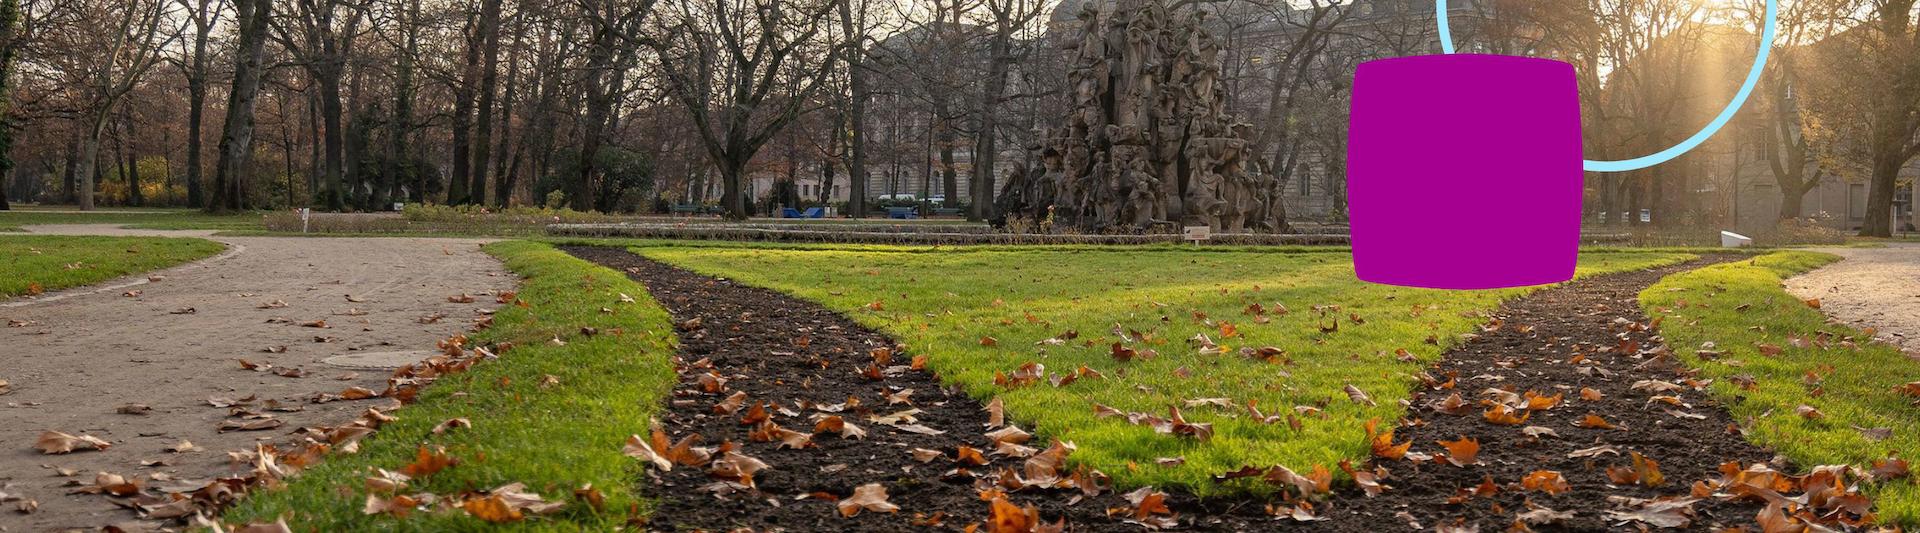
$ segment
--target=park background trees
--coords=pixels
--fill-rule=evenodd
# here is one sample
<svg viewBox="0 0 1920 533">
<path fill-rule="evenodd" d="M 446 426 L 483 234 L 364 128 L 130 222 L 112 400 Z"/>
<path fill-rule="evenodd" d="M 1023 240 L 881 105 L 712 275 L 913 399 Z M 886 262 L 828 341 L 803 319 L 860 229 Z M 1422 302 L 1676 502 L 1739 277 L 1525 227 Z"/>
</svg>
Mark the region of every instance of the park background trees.
<svg viewBox="0 0 1920 533">
<path fill-rule="evenodd" d="M 942 197 L 974 219 L 991 218 L 991 197 L 1009 169 L 1039 167 L 1028 147 L 1066 112 L 1065 70 L 1080 15 L 1089 0 L 26 0 L 5 49 L 15 56 L 8 123 L 16 138 L 4 189 L 14 201 L 170 205 L 232 210 L 310 206 L 333 210 L 384 211 L 395 202 L 645 211 L 668 205 L 712 203 L 737 219 L 779 204 L 830 204 L 858 217 L 880 194 Z M 1836 207 L 1815 201 L 1821 187 L 1860 187 L 1862 233 L 1883 234 L 1920 150 L 1920 47 L 1913 0 L 1788 0 L 1767 79 L 1736 125 L 1699 152 L 1658 169 L 1588 177 L 1588 217 L 1592 225 L 1678 227 L 1735 223 L 1754 214 L 1735 212 L 1758 193 L 1772 197 L 1778 219 Z M 1579 67 L 1590 157 L 1623 157 L 1651 151 L 1691 132 L 1725 101 L 1752 51 L 1760 3 L 1698 0 L 1454 1 L 1455 36 L 1464 50 L 1555 57 Z M 1430 3 L 1411 0 L 1217 1 L 1180 4 L 1185 13 L 1200 13 L 1219 41 L 1228 109 L 1250 125 L 1261 170 L 1276 176 L 1277 220 L 1335 223 L 1343 221 L 1345 110 L 1353 65 L 1374 58 L 1438 52 Z"/>
</svg>

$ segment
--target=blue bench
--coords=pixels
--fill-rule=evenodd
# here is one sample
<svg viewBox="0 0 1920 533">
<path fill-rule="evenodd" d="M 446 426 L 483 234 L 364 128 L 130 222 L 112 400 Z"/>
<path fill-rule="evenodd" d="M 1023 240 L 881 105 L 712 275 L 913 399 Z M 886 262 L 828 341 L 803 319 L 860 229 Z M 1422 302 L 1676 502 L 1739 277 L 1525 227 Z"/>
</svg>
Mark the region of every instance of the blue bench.
<svg viewBox="0 0 1920 533">
<path fill-rule="evenodd" d="M 824 218 L 824 208 L 820 207 L 812 207 L 805 210 L 804 212 L 790 207 L 786 208 L 782 208 L 782 218 L 794 218 L 798 219 L 811 218 Z"/>
<path fill-rule="evenodd" d="M 702 213 L 704 207 L 696 204 L 676 204 L 671 207 L 671 212 L 674 214 L 685 214 L 689 215 Z"/>
<path fill-rule="evenodd" d="M 908 207 L 886 207 L 888 218 L 893 219 L 918 219 L 917 207 L 906 206 Z"/>
</svg>

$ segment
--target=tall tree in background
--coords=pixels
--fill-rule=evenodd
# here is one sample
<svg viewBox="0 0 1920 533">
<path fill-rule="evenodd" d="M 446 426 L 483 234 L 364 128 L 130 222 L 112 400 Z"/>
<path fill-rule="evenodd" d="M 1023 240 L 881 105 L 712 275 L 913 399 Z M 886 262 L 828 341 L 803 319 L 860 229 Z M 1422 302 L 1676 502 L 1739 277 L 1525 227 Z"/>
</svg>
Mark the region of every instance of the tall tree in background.
<svg viewBox="0 0 1920 533">
<path fill-rule="evenodd" d="M 318 89 L 318 110 L 324 128 L 323 163 L 320 195 L 327 209 L 338 211 L 345 209 L 347 193 L 343 183 L 345 168 L 344 106 L 342 84 L 360 26 L 368 12 L 366 0 L 294 0 L 285 20 L 275 25 L 276 35 L 284 48 L 294 55 L 313 79 Z"/>
<path fill-rule="evenodd" d="M 1837 65 L 1851 76 L 1863 76 L 1850 81 L 1859 89 L 1855 94 L 1865 104 L 1868 127 L 1867 149 L 1869 169 L 1869 189 L 1860 236 L 1890 237 L 1892 232 L 1892 202 L 1900 171 L 1920 153 L 1920 72 L 1920 22 L 1914 21 L 1916 0 L 1865 0 L 1866 19 L 1861 28 L 1839 35 L 1844 53 L 1837 55 L 1853 60 Z"/>
<path fill-rule="evenodd" d="M 520 75 L 520 56 L 523 49 L 527 25 L 525 21 L 528 16 L 528 2 L 523 0 L 517 5 L 512 23 L 514 29 L 509 58 L 505 64 L 508 71 L 499 113 L 499 125 L 500 129 L 496 163 L 493 174 L 495 182 L 494 206 L 504 208 L 511 204 L 516 184 L 521 152 L 518 144 L 511 142 L 513 131 L 512 125 Z M 496 36 L 495 49 L 499 42 Z"/>
<path fill-rule="evenodd" d="M 186 143 L 186 186 L 189 205 L 196 207 L 205 205 L 202 191 L 203 119 L 208 79 L 208 44 L 220 14 L 225 8 L 226 0 L 177 0 L 185 10 L 195 30 L 189 56 L 180 61 L 188 86 L 188 137 Z"/>
<path fill-rule="evenodd" d="M 478 39 L 470 42 L 480 44 L 480 60 L 476 71 L 479 77 L 475 89 L 477 93 L 475 128 L 471 157 L 471 184 L 469 188 L 470 203 L 477 205 L 486 205 L 488 165 L 491 156 L 495 94 L 498 82 L 501 5 L 501 0 L 481 0 L 479 19 L 476 29 Z"/>
<path fill-rule="evenodd" d="M 470 203 L 472 199 L 472 147 L 471 140 L 475 87 L 479 73 L 481 57 L 479 15 L 478 11 L 467 11 L 464 29 L 465 43 L 461 73 L 452 88 L 453 105 L 450 123 L 451 135 L 451 165 L 446 203 L 450 205 L 460 205 Z"/>
<path fill-rule="evenodd" d="M 578 173 L 569 179 L 567 195 L 573 209 L 585 211 L 593 208 L 593 183 L 599 174 L 595 165 L 607 131 L 624 72 L 624 57 L 631 57 L 638 45 L 647 40 L 634 34 L 651 17 L 655 0 L 641 0 L 637 2 L 623 2 L 619 0 L 590 0 L 582 3 L 592 36 L 580 85 L 585 93 L 584 123 L 580 124 L 581 138 L 578 154 Z"/>
<path fill-rule="evenodd" d="M 16 51 L 21 17 L 19 0 L 0 0 L 0 211 L 10 210 L 6 182 L 12 175 L 14 162 L 10 155 L 13 144 L 12 124 L 10 119 Z"/>
<path fill-rule="evenodd" d="M 664 16 L 652 34 L 639 39 L 654 51 L 669 95 L 686 108 L 713 164 L 720 169 L 723 184 L 722 207 L 728 219 L 743 220 L 748 217 L 745 167 L 762 146 L 790 124 L 810 101 L 839 60 L 837 46 L 817 40 L 837 6 L 833 0 L 707 0 L 676 3 L 675 10 Z M 791 61 L 809 47 L 827 48 L 828 52 L 811 56 L 813 63 Z M 788 86 L 798 88 L 788 95 L 777 91 Z"/>
<path fill-rule="evenodd" d="M 976 221 L 986 220 L 993 217 L 993 198 L 995 186 L 1001 104 L 1006 97 L 1009 72 L 1014 64 L 1023 61 L 1032 49 L 1024 47 L 1016 51 L 1016 36 L 1047 10 L 1049 2 L 1042 0 L 983 0 L 987 16 L 986 25 L 990 29 L 986 45 L 986 77 L 976 112 L 978 119 L 973 156 L 973 178 L 970 183 L 972 201 L 968 219 Z"/>
<path fill-rule="evenodd" d="M 69 11 L 65 27 L 51 33 L 57 47 L 67 51 L 59 60 L 75 97 L 81 135 L 81 144 L 75 173 L 78 181 L 75 192 L 79 210 L 91 210 L 94 206 L 94 193 L 102 136 L 115 108 L 151 68 L 161 60 L 163 51 L 180 33 L 170 23 L 166 0 L 89 0 L 68 4 Z"/>
<path fill-rule="evenodd" d="M 871 29 L 868 25 L 869 0 L 840 0 L 839 5 L 841 40 L 849 47 L 843 57 L 846 64 L 847 89 L 844 121 L 835 125 L 834 136 L 840 138 L 839 127 L 847 128 L 847 166 L 850 183 L 848 215 L 855 219 L 866 216 L 869 179 L 866 167 L 867 152 L 865 134 L 867 101 L 869 97 L 867 84 L 868 74 L 865 64 L 867 34 Z M 832 195 L 832 183 L 823 183 L 823 204 Z"/>
<path fill-rule="evenodd" d="M 395 180 L 389 186 L 395 191 L 404 186 L 409 190 L 408 202 L 421 203 L 426 199 L 426 176 L 423 170 L 415 168 L 409 143 L 413 125 L 413 103 L 416 96 L 414 85 L 415 60 L 419 50 L 421 0 L 401 0 L 405 5 L 399 10 L 401 18 L 398 25 L 403 29 L 403 49 L 396 66 L 393 116 L 389 123 L 389 156 L 386 160 L 383 179 Z M 407 183 L 399 183 L 403 167 L 414 180 Z"/>
<path fill-rule="evenodd" d="M 1274 17 L 1285 22 L 1291 29 L 1284 41 L 1261 57 L 1262 68 L 1270 69 L 1266 74 L 1268 97 L 1265 115 L 1252 141 L 1256 153 L 1267 154 L 1261 164 L 1266 172 L 1276 177 L 1267 193 L 1271 197 L 1282 196 L 1288 183 L 1301 164 L 1301 158 L 1311 136 L 1306 134 L 1311 122 L 1294 120 L 1301 102 L 1310 102 L 1309 89 L 1316 62 L 1326 51 L 1333 36 L 1353 14 L 1350 6 L 1336 1 L 1311 0 L 1298 14 L 1284 12 L 1286 4 L 1276 4 Z M 1263 217 L 1277 231 L 1289 231 L 1285 201 L 1272 201 Z"/>
<path fill-rule="evenodd" d="M 206 209 L 215 213 L 246 209 L 247 164 L 252 151 L 255 106 L 261 83 L 265 42 L 268 38 L 270 20 L 272 16 L 272 0 L 235 0 L 238 28 L 234 72 L 218 153 L 212 197 Z"/>
</svg>

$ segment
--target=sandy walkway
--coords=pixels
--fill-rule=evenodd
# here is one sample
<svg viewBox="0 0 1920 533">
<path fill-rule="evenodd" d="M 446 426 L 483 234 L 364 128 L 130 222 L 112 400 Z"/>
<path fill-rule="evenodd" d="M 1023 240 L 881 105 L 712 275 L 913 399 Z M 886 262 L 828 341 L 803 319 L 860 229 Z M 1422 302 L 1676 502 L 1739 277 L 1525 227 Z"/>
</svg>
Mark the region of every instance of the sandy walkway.
<svg viewBox="0 0 1920 533">
<path fill-rule="evenodd" d="M 0 509 L 0 531 L 40 531 L 73 528 L 93 529 L 135 518 L 100 495 L 69 495 L 72 483 L 92 485 L 96 471 L 156 478 L 146 483 L 163 486 L 205 481 L 233 471 L 225 452 L 253 448 L 257 441 L 285 442 L 294 428 L 344 423 L 369 406 L 386 406 L 387 399 L 310 404 L 301 399 L 318 392 L 337 393 L 353 385 L 381 390 L 387 371 L 336 367 L 322 362 L 327 357 L 432 348 L 435 341 L 468 329 L 480 311 L 496 306 L 490 292 L 511 288 L 516 279 L 478 248 L 479 240 L 398 238 L 213 237 L 230 247 L 221 256 L 157 272 L 165 278 L 148 284 L 144 275 L 31 300 L 0 301 L 0 320 L 25 322 L 0 330 L 0 380 L 10 381 L 12 392 L 0 397 L 0 492 L 38 501 L 37 514 L 15 514 L 13 502 Z M 208 397 L 240 398 L 257 395 L 260 400 L 281 399 L 301 412 L 269 412 L 286 424 L 272 430 L 218 432 L 229 411 L 209 405 Z M 110 450 L 43 456 L 33 445 L 44 429 L 92 435 L 114 443 Z M 107 226 L 29 226 L 36 233 L 205 236 L 206 232 L 120 230 Z M 236 358 L 306 371 L 303 378 L 243 370 Z M 176 454 L 164 450 L 186 439 L 201 451 Z M 146 415 L 117 414 L 128 403 L 152 407 Z M 466 293 L 476 295 L 474 303 L 450 303 L 448 297 Z M 324 319 L 328 328 L 303 327 L 300 323 Z M 445 317 L 429 324 L 419 320 L 432 314 Z M 266 353 L 265 348 L 282 346 L 285 353 Z M 279 300 L 284 308 L 259 308 Z M 166 463 L 142 467 L 143 460 Z"/>
<path fill-rule="evenodd" d="M 1911 353 L 1920 353 L 1920 243 L 1895 243 L 1883 248 L 1842 248 L 1817 250 L 1842 256 L 1845 260 L 1787 280 L 1784 285 L 1792 293 L 1803 298 L 1820 298 L 1825 313 L 1852 326 L 1877 328 L 1880 339 L 1900 345 Z"/>
</svg>

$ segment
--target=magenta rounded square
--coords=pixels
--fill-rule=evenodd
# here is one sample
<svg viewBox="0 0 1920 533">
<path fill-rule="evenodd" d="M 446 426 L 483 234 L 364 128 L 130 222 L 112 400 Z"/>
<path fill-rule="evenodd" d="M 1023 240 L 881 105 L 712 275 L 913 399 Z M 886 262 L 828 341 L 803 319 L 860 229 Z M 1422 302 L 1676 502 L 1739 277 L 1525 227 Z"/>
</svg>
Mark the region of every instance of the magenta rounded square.
<svg viewBox="0 0 1920 533">
<path fill-rule="evenodd" d="M 1357 66 L 1352 94 L 1348 152 L 1348 200 L 1354 264 L 1358 279 L 1379 284 L 1444 289 L 1485 289 L 1554 283 L 1571 279 L 1577 261 L 1582 187 L 1582 156 L 1578 91 L 1573 67 L 1565 62 L 1516 56 L 1453 54 L 1393 58 L 1367 62 Z"/>
</svg>

